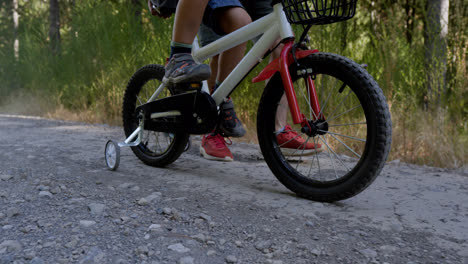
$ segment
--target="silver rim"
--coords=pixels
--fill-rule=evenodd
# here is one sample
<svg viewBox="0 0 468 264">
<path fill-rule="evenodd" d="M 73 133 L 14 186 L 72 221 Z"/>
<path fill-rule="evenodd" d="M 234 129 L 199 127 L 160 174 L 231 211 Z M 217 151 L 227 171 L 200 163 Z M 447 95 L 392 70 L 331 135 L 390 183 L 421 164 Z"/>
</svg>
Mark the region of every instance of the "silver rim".
<svg viewBox="0 0 468 264">
<path fill-rule="evenodd" d="M 159 132 L 144 130 L 143 135 L 141 140 L 141 144 L 145 147 L 148 154 L 155 156 L 159 156 L 164 154 L 169 150 L 174 139 L 174 134 L 169 133 Z M 137 96 L 136 107 L 138 107 L 150 101 L 153 95 L 154 91 L 156 91 L 161 84 L 159 80 L 154 79 L 149 81 L 142 87 Z M 164 87 L 160 92 L 153 100 L 161 99 L 166 97 L 171 96 L 170 90 Z"/>
<path fill-rule="evenodd" d="M 116 148 L 113 142 L 108 142 L 107 146 L 106 147 L 106 161 L 109 168 L 114 168 L 116 164 L 117 158 L 117 153 Z"/>
<path fill-rule="evenodd" d="M 286 149 L 284 146 L 290 142 L 278 143 L 277 147 L 281 152 L 291 167 L 303 176 L 309 179 L 322 182 L 328 182 L 337 180 L 345 176 L 357 165 L 363 154 L 365 148 L 367 135 L 367 123 L 363 108 L 358 99 L 350 87 L 346 85 L 341 81 L 331 76 L 324 74 L 319 74 L 315 80 L 315 84 L 322 112 L 318 115 L 314 113 L 310 106 L 308 93 L 306 87 L 306 83 L 301 79 L 295 82 L 295 86 L 298 102 L 300 104 L 301 110 L 310 120 L 314 120 L 323 113 L 328 123 L 328 131 L 317 130 L 326 134 L 311 137 L 301 131 L 301 125 L 292 125 L 292 121 L 288 118 L 288 122 L 292 127 L 291 131 L 297 135 L 289 141 L 294 141 L 298 139 L 302 144 L 295 148 Z M 320 144 L 321 146 L 320 151 L 310 151 L 305 149 L 305 146 L 311 143 L 315 145 Z M 285 131 L 274 131 L 275 135 Z M 340 87 L 344 87 L 341 91 Z"/>
</svg>

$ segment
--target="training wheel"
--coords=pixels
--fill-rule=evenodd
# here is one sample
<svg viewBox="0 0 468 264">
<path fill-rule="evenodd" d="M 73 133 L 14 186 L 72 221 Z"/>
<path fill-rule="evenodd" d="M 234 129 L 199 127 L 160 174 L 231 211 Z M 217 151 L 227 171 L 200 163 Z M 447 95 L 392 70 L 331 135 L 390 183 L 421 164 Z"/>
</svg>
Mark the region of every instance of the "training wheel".
<svg viewBox="0 0 468 264">
<path fill-rule="evenodd" d="M 116 142 L 112 140 L 110 140 L 106 143 L 105 152 L 105 158 L 106 164 L 109 170 L 115 170 L 118 168 L 120 160 L 120 148 Z"/>
</svg>

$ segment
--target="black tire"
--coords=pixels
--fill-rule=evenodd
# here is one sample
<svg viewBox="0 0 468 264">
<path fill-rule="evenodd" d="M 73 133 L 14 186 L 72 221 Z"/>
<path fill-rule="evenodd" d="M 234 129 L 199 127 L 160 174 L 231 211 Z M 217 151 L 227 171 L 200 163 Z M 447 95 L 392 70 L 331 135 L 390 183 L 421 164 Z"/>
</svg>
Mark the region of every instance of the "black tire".
<svg viewBox="0 0 468 264">
<path fill-rule="evenodd" d="M 381 90 L 375 81 L 361 66 L 347 58 L 335 54 L 321 53 L 316 53 L 298 61 L 301 65 L 312 69 L 315 77 L 315 84 L 319 100 L 324 116 L 328 123 L 328 127 L 323 135 L 315 135 L 309 136 L 301 131 L 301 125 L 295 125 L 292 129 L 306 142 L 321 144 L 324 150 L 320 153 L 315 152 L 310 156 L 301 155 L 305 144 L 296 150 L 299 155 L 292 157 L 285 154 L 286 149 L 278 144 L 276 135 L 280 132 L 275 128 L 275 119 L 284 91 L 280 75 L 276 73 L 269 82 L 260 101 L 257 119 L 257 127 L 259 143 L 266 162 L 279 181 L 298 195 L 315 201 L 330 202 L 349 198 L 361 192 L 373 182 L 383 167 L 389 153 L 391 142 L 391 119 L 386 100 Z M 297 76 L 297 69 L 294 62 L 290 69 L 295 89 L 302 113 L 311 114 L 306 118 L 312 119 L 313 113 L 309 109 L 306 94 L 301 89 L 305 90 L 304 79 Z"/>
<path fill-rule="evenodd" d="M 135 109 L 142 104 L 146 103 L 151 96 L 161 84 L 165 71 L 163 66 L 159 65 L 146 65 L 137 71 L 131 78 L 127 86 L 124 97 L 122 114 L 125 134 L 127 138 L 133 133 L 138 126 L 138 119 Z M 188 142 L 189 134 L 185 133 L 177 133 L 173 134 L 160 132 L 150 131 L 145 130 L 142 142 L 137 146 L 131 148 L 135 155 L 146 164 L 155 167 L 163 167 L 175 161 L 183 152 Z M 174 94 L 173 90 L 166 87 L 156 99 L 160 99 Z"/>
</svg>

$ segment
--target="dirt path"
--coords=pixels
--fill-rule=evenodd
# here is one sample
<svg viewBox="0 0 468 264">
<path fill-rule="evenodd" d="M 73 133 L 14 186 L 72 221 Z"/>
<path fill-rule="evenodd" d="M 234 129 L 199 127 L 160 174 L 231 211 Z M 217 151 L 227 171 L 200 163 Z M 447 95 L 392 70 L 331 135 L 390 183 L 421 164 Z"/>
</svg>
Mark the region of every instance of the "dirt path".
<svg viewBox="0 0 468 264">
<path fill-rule="evenodd" d="M 236 161 L 231 163 L 207 161 L 198 155 L 199 137 L 193 137 L 193 147 L 168 168 L 160 169 L 146 166 L 136 159 L 130 149 L 122 149 L 121 167 L 115 172 L 107 171 L 103 159 L 104 144 L 108 138 L 123 140 L 123 129 L 99 125 L 91 125 L 0 114 L 0 263 L 277 263 L 468 263 L 468 177 L 461 172 L 390 162 L 372 186 L 355 198 L 332 204 L 316 203 L 296 197 L 276 180 L 262 160 L 255 145 L 233 143 L 232 148 Z"/>
</svg>

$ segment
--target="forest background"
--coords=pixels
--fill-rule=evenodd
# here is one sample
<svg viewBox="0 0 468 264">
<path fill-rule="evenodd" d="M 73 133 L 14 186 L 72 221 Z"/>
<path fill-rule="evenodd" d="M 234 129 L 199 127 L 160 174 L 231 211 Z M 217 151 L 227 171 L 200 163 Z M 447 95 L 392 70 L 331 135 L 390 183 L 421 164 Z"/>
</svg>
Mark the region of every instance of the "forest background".
<svg viewBox="0 0 468 264">
<path fill-rule="evenodd" d="M 121 115 L 122 99 L 126 85 L 131 75 L 141 66 L 152 63 L 163 64 L 168 55 L 173 21 L 152 17 L 147 10 L 146 0 L 0 0 L 0 112 L 30 114 L 56 118 L 114 125 L 121 125 Z M 356 17 L 345 22 L 311 28 L 311 46 L 322 51 L 337 53 L 369 65 L 367 69 L 375 78 L 385 93 L 392 113 L 393 129 L 393 141 L 390 159 L 398 159 L 405 162 L 450 168 L 466 167 L 468 143 L 467 107 L 468 91 L 467 57 L 468 39 L 468 5 L 465 0 L 411 0 L 381 1 L 359 0 Z M 233 94 L 239 115 L 249 130 L 248 140 L 255 141 L 255 127 L 257 106 L 264 84 L 253 84 L 246 80 Z M 249 80 L 261 70 L 261 66 L 251 73 Z"/>
</svg>

